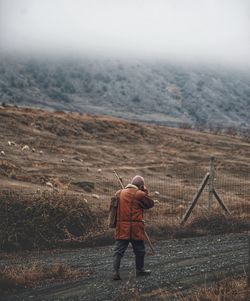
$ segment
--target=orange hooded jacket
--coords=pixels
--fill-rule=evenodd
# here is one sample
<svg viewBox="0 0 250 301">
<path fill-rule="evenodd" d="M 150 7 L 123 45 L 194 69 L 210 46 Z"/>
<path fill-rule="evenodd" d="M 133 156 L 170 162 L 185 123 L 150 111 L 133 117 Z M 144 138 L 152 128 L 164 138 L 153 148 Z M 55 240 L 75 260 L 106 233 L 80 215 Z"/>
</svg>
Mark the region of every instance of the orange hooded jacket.
<svg viewBox="0 0 250 301">
<path fill-rule="evenodd" d="M 120 190 L 115 193 L 119 198 L 119 204 L 117 210 L 117 220 L 115 236 L 116 239 L 127 240 L 144 240 L 145 236 L 144 232 L 143 213 L 143 209 L 148 209 L 154 207 L 154 201 L 148 197 L 147 192 L 138 189 L 136 185 L 128 184 L 125 189 Z"/>
</svg>

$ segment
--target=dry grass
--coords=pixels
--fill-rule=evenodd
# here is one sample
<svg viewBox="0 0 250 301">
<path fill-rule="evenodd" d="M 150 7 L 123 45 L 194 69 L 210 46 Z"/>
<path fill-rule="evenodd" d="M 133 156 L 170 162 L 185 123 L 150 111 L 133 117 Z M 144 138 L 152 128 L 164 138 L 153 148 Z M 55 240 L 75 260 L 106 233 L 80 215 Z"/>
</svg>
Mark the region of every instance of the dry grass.
<svg viewBox="0 0 250 301">
<path fill-rule="evenodd" d="M 247 289 L 246 283 L 246 279 L 243 277 L 239 278 L 233 279 L 226 279 L 222 281 L 218 282 L 212 286 L 208 288 L 203 288 L 189 296 L 179 299 L 182 301 L 248 301 L 250 297 L 250 291 L 248 287 Z"/>
<path fill-rule="evenodd" d="M 179 221 L 177 221 L 169 224 L 167 219 L 161 219 L 161 218 L 152 225 L 147 228 L 149 233 L 151 237 L 155 239 L 178 238 L 201 236 L 212 234 L 238 233 L 250 230 L 250 224 L 249 219 L 244 219 L 226 215 L 218 213 L 209 214 L 197 215 L 191 218 L 189 222 L 185 226 L 181 226 Z"/>
<path fill-rule="evenodd" d="M 35 286 L 41 282 L 48 280 L 53 280 L 74 279 L 84 275 L 80 270 L 64 265 L 66 264 L 58 263 L 51 265 L 46 266 L 38 263 L 34 263 L 28 266 L 24 265 L 7 266 L 0 269 L 0 292 L 8 291 L 14 289 L 25 287 Z"/>
<path fill-rule="evenodd" d="M 133 123 L 102 116 L 80 115 L 76 113 L 68 114 L 60 112 L 50 112 L 28 108 L 5 107 L 0 109 L 0 148 L 7 154 L 0 158 L 0 190 L 5 189 L 11 191 L 6 202 L 6 197 L 0 192 L 0 249 L 10 250 L 54 247 L 56 244 L 74 246 L 86 240 L 88 245 L 112 243 L 112 236 L 104 222 L 107 218 L 110 197 L 120 187 L 113 175 L 113 167 L 117 170 L 126 185 L 135 174 L 142 174 L 153 197 L 161 201 L 161 205 L 154 208 L 145 216 L 147 227 L 155 239 L 180 236 L 204 235 L 208 233 L 223 233 L 246 230 L 245 222 L 250 216 L 250 206 L 247 202 L 250 196 L 249 159 L 249 144 L 240 138 L 223 135 L 215 135 L 188 130 L 176 129 Z M 212 155 L 217 157 L 217 174 L 216 187 L 230 209 L 234 218 L 233 220 L 217 217 L 213 221 L 213 229 L 206 227 L 206 223 L 213 219 L 206 214 L 207 189 L 203 195 L 185 227 L 179 227 L 180 220 L 209 167 L 209 158 Z M 74 184 L 83 180 L 94 184 L 90 191 Z M 30 149 L 35 148 L 35 151 L 22 151 L 23 145 L 29 145 Z M 227 232 L 224 226 L 232 220 L 235 227 L 230 226 Z M 52 182 L 53 188 L 46 187 L 46 182 Z M 15 145 L 10 146 L 7 141 L 14 141 Z M 218 208 L 214 207 L 213 212 L 218 213 Z M 93 198 L 93 194 L 97 194 L 100 198 Z M 199 224 L 198 220 L 206 222 Z M 31 195 L 22 195 L 23 192 Z M 88 204 L 83 203 L 86 199 Z"/>
<path fill-rule="evenodd" d="M 7 250 L 13 250 L 55 247 L 58 242 L 64 240 L 72 240 L 76 237 L 84 237 L 89 235 L 94 231 L 98 231 L 102 224 L 97 215 L 90 210 L 88 205 L 83 200 L 76 196 L 67 195 L 55 193 L 45 193 L 28 196 L 15 193 L 6 193 L 0 192 L 0 210 L 1 214 L 0 225 L 0 249 Z"/>
<path fill-rule="evenodd" d="M 151 236 L 156 239 L 169 238 L 177 238 L 197 236 L 208 235 L 234 233 L 238 233 L 250 230 L 250 204 L 239 199 L 229 206 L 230 215 L 227 214 L 214 202 L 210 212 L 207 209 L 207 205 L 204 201 L 197 204 L 185 225 L 181 226 L 180 224 L 181 218 L 187 209 L 187 205 L 184 206 L 184 203 L 175 205 L 170 202 L 163 203 L 159 206 L 157 206 L 144 215 L 147 222 L 147 229 Z"/>
<path fill-rule="evenodd" d="M 136 289 L 128 292 L 126 296 L 123 300 L 137 301 L 144 300 L 149 300 L 152 298 L 163 301 L 166 300 L 192 301 L 250 301 L 250 289 L 246 286 L 246 277 L 240 277 L 238 278 L 228 278 L 217 282 L 208 287 L 204 287 L 199 289 L 195 288 L 191 291 L 183 293 L 175 290 L 169 290 L 157 289 L 151 292 L 142 294 Z"/>
<path fill-rule="evenodd" d="M 96 203 L 91 205 L 87 204 L 84 200 L 76 195 L 55 193 L 57 192 L 36 194 L 27 196 L 15 193 L 6 193 L 0 192 L 0 199 L 1 218 L 0 223 L 0 249 L 9 251 L 13 250 L 51 248 L 58 246 L 63 247 L 95 246 L 112 244 L 114 240 L 112 230 L 108 229 L 107 224 L 107 210 L 105 210 L 107 203 L 100 203 L 99 208 Z M 219 213 L 218 208 L 214 207 L 210 214 L 205 210 L 198 206 L 185 226 L 180 226 L 180 217 L 184 211 L 184 206 L 178 205 L 175 208 L 170 202 L 165 202 L 151 210 L 145 214 L 146 224 L 147 229 L 152 240 L 162 239 L 191 237 L 212 234 L 236 233 L 250 230 L 250 207 L 246 204 L 236 203 L 230 208 L 232 215 L 226 215 Z"/>
<path fill-rule="evenodd" d="M 178 219 L 175 219 L 175 221 L 169 220 L 164 216 L 159 215 L 159 219 L 147 224 L 146 228 L 150 237 L 153 242 L 163 239 L 182 238 L 194 237 L 217 234 L 238 233 L 250 230 L 250 220 L 245 218 L 244 219 L 217 213 L 198 215 L 191 218 L 189 222 L 185 226 L 181 226 Z M 105 229 L 97 233 L 92 232 L 89 236 L 76 238 L 69 240 L 63 240 L 61 244 L 62 247 L 77 247 L 82 246 L 93 247 L 113 244 L 114 240 L 113 229 Z"/>
</svg>

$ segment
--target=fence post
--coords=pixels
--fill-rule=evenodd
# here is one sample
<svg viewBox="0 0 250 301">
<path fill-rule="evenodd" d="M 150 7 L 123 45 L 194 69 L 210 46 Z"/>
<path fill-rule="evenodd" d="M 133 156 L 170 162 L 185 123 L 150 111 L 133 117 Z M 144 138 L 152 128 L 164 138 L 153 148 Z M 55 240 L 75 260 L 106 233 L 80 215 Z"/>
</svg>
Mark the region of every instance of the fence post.
<svg viewBox="0 0 250 301">
<path fill-rule="evenodd" d="M 250 287 L 250 236 L 248 236 L 248 260 L 247 275 L 247 285 L 249 289 Z"/>
<path fill-rule="evenodd" d="M 215 174 L 215 166 L 214 161 L 215 163 L 215 157 L 211 157 L 210 160 L 210 170 L 209 175 L 210 173 L 209 182 L 209 187 L 208 204 L 208 210 L 210 213 L 212 204 L 213 198 L 214 184 Z"/>
<path fill-rule="evenodd" d="M 184 224 L 187 220 L 196 204 L 207 183 L 209 179 L 210 176 L 209 173 L 207 173 L 204 178 L 197 192 L 193 198 L 191 203 L 189 207 L 182 218 L 181 223 L 181 225 L 185 225 Z"/>
</svg>

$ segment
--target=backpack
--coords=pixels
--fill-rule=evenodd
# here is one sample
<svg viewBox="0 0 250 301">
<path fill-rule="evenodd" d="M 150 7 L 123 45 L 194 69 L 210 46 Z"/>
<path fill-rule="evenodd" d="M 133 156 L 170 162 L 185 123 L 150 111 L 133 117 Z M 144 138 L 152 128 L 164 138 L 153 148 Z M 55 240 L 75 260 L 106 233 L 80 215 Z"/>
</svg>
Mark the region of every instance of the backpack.
<svg viewBox="0 0 250 301">
<path fill-rule="evenodd" d="M 116 228 L 117 220 L 117 211 L 119 203 L 119 196 L 115 196 L 111 198 L 110 207 L 109 215 L 108 220 L 108 224 L 109 228 Z"/>
</svg>

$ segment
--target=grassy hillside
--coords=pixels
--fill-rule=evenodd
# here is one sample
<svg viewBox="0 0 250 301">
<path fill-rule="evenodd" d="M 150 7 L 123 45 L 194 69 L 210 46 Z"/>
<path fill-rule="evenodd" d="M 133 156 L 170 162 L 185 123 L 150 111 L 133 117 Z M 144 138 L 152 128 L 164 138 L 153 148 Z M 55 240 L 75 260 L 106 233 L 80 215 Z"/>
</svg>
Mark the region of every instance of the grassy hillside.
<svg viewBox="0 0 250 301">
<path fill-rule="evenodd" d="M 114 179 L 112 172 L 114 168 L 121 170 L 126 175 L 131 175 L 135 172 L 142 171 L 145 175 L 154 176 L 170 177 L 177 176 L 188 177 L 194 169 L 202 176 L 209 166 L 209 158 L 214 155 L 217 159 L 217 171 L 222 171 L 227 175 L 243 175 L 249 172 L 250 164 L 249 141 L 239 137 L 220 134 L 202 133 L 197 131 L 185 129 L 176 129 L 127 121 L 106 116 L 92 116 L 87 114 L 56 112 L 52 112 L 28 108 L 0 107 L 0 150 L 5 153 L 1 157 L 1 164 L 0 175 L 2 179 L 0 185 L 7 186 L 7 180 L 11 183 L 15 182 L 24 184 L 22 188 L 44 185 L 49 181 L 60 188 L 64 187 L 68 190 L 78 191 L 77 185 L 71 184 L 85 178 L 94 181 L 99 178 L 104 181 L 103 173 L 107 178 Z"/>
<path fill-rule="evenodd" d="M 76 113 L 52 112 L 28 108 L 0 107 L 0 193 L 1 217 L 0 248 L 13 248 L 13 246 L 28 248 L 39 246 L 52 246 L 62 240 L 86 239 L 101 232 L 101 240 L 110 239 L 110 234 L 107 230 L 107 220 L 110 196 L 119 189 L 119 185 L 113 173 L 114 168 L 121 175 L 125 185 L 136 173 L 144 176 L 152 198 L 158 199 L 161 204 L 145 215 L 150 232 L 155 238 L 172 236 L 201 235 L 205 233 L 235 232 L 248 229 L 250 185 L 249 171 L 250 165 L 249 141 L 239 137 L 219 134 L 201 133 L 193 130 L 168 128 L 167 127 L 131 122 L 106 116 L 94 116 Z M 206 189 L 192 215 L 190 222 L 185 229 L 178 226 L 181 218 L 209 167 L 209 156 L 216 156 L 216 188 L 233 214 L 229 219 L 216 214 L 222 210 L 214 200 L 211 212 L 216 213 L 210 219 L 207 215 L 208 189 Z M 197 221 L 196 216 L 205 215 Z M 240 222 L 236 219 L 240 217 Z"/>
<path fill-rule="evenodd" d="M 225 126 L 234 125 L 244 127 L 249 124 L 250 116 L 250 74 L 241 72 L 205 67 L 176 66 L 165 63 L 153 63 L 138 61 L 129 62 L 104 60 L 87 60 L 78 61 L 68 60 L 46 61 L 5 58 L 0 59 L 0 98 L 2 102 L 25 105 L 29 105 L 63 110 L 84 112 L 98 114 L 105 114 L 130 119 L 146 121 L 177 126 L 184 123 L 195 125 L 204 125 L 208 126 L 213 123 Z"/>
</svg>

